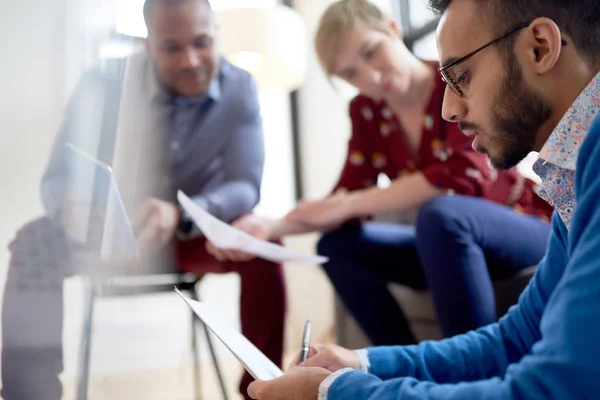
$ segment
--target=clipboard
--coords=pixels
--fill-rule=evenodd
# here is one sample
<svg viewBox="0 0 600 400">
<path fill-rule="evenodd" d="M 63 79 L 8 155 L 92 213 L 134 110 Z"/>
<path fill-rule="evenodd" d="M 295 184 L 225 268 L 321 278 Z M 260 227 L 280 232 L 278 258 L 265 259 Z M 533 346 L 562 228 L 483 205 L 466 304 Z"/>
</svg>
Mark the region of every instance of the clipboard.
<svg viewBox="0 0 600 400">
<path fill-rule="evenodd" d="M 217 313 L 208 304 L 185 298 L 179 290 L 175 287 L 175 291 L 192 310 L 198 317 L 229 350 L 250 374 L 254 379 L 265 380 L 270 380 L 284 375 L 283 371 L 278 367 L 257 348 L 244 336 L 239 332 L 223 323 Z"/>
</svg>

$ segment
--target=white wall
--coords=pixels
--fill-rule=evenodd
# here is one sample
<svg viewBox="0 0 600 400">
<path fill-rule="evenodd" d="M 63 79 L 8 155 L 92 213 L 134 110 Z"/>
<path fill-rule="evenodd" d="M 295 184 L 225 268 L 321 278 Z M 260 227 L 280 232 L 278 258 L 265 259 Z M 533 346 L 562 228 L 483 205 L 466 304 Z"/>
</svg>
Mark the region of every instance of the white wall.
<svg viewBox="0 0 600 400">
<path fill-rule="evenodd" d="M 60 117 L 66 97 L 65 82 L 63 70 L 65 64 L 64 31 L 64 16 L 60 1 L 44 2 L 33 0 L 21 0 L 9 3 L 2 13 L 0 44 L 4 58 L 0 64 L 0 85 L 2 92 L 0 99 L 0 179 L 2 187 L 2 223 L 0 227 L 0 262 L 3 277 L 6 270 L 8 256 L 6 245 L 18 226 L 43 212 L 39 198 L 39 182 Z"/>
<path fill-rule="evenodd" d="M 0 168 L 1 196 L 0 253 L 0 288 L 4 288 L 9 256 L 7 245 L 19 227 L 43 212 L 39 196 L 39 183 L 66 97 L 64 75 L 65 55 L 64 36 L 65 28 L 63 6 L 60 1 L 44 2 L 33 0 L 21 0 L 17 2 L 7 2 L 0 17 L 0 47 L 3 57 L 0 63 L 0 86 L 2 93 L 0 100 Z"/>
<path fill-rule="evenodd" d="M 303 186 L 304 198 L 321 198 L 331 190 L 337 179 L 345 157 L 347 148 L 347 143 L 350 133 L 350 123 L 348 115 L 348 108 L 349 96 L 335 90 L 326 78 L 318 62 L 314 49 L 314 37 L 319 20 L 325 9 L 334 1 L 328 0 L 295 0 L 294 5 L 304 18 L 307 25 L 308 41 L 310 45 L 308 50 L 308 78 L 299 93 L 301 147 Z"/>
<path fill-rule="evenodd" d="M 93 59 L 92 42 L 103 27 L 86 25 L 86 21 L 94 20 L 91 16 L 99 17 L 98 9 L 90 9 L 83 14 L 84 3 L 98 3 L 102 0 L 55 0 L 51 1 L 21 0 L 8 2 L 1 15 L 0 26 L 0 45 L 4 58 L 0 64 L 0 86 L 2 93 L 0 100 L 0 176 L 2 184 L 2 223 L 0 227 L 0 264 L 5 272 L 8 254 L 5 245 L 20 225 L 43 213 L 39 196 L 39 183 L 69 95 L 83 70 Z"/>
</svg>

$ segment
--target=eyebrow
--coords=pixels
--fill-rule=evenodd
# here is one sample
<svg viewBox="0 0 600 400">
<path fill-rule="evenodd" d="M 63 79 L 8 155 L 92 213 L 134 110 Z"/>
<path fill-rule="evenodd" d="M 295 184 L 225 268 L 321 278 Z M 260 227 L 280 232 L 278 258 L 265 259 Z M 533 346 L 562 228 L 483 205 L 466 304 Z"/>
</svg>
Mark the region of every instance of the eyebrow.
<svg viewBox="0 0 600 400">
<path fill-rule="evenodd" d="M 447 66 L 460 59 L 460 57 L 447 57 L 443 62 L 441 66 L 441 68 L 443 68 Z"/>
<path fill-rule="evenodd" d="M 160 40 L 159 44 L 161 47 L 178 46 L 180 45 L 180 42 L 176 40 L 172 39 L 165 39 L 161 41 Z"/>
<path fill-rule="evenodd" d="M 351 72 L 355 70 L 354 68 L 347 68 L 343 70 L 333 74 L 336 75 L 340 77 L 344 77 L 342 76 L 347 75 Z"/>
<path fill-rule="evenodd" d="M 355 70 L 355 68 L 353 67 L 349 67 L 337 72 L 334 72 L 334 75 L 341 76 Z M 359 53 L 363 53 L 365 49 L 370 43 L 369 41 L 365 41 L 359 48 Z"/>
<path fill-rule="evenodd" d="M 359 48 L 359 52 L 362 53 L 365 51 L 365 47 L 367 47 L 372 44 L 371 43 L 370 41 L 365 41 Z"/>
</svg>

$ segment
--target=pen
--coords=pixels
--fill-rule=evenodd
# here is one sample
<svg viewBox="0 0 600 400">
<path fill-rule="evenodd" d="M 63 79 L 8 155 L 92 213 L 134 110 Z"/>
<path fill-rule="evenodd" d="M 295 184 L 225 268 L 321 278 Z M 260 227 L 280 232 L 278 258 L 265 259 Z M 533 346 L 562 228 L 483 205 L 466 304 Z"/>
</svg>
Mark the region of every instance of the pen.
<svg viewBox="0 0 600 400">
<path fill-rule="evenodd" d="M 301 347 L 300 357 L 299 361 L 301 362 L 305 361 L 308 357 L 309 353 L 311 337 L 311 321 L 307 319 L 304 329 Z"/>
</svg>

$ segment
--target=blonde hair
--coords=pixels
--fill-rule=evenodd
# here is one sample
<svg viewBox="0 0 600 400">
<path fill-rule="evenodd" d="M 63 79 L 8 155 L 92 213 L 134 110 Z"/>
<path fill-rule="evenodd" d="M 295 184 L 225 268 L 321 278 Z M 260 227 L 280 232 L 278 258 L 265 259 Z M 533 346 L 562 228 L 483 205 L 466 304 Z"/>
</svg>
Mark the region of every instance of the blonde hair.
<svg viewBox="0 0 600 400">
<path fill-rule="evenodd" d="M 331 78 L 335 54 L 344 35 L 358 23 L 368 28 L 382 32 L 389 35 L 391 32 L 387 15 L 375 5 L 367 0 L 339 0 L 328 7 L 320 21 L 315 38 L 315 47 L 318 58 L 328 78 Z"/>
</svg>

